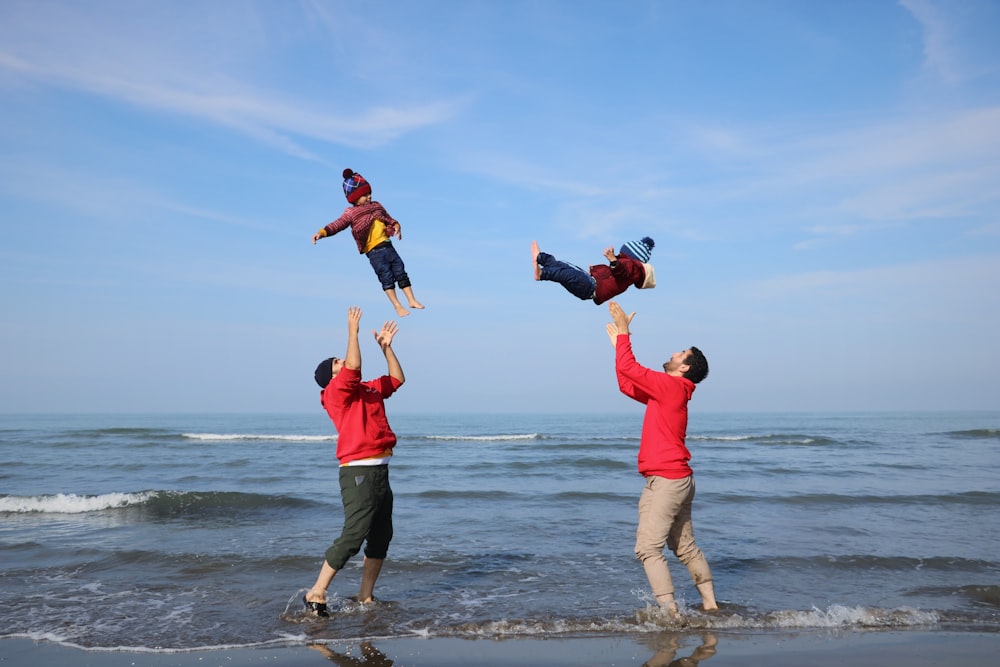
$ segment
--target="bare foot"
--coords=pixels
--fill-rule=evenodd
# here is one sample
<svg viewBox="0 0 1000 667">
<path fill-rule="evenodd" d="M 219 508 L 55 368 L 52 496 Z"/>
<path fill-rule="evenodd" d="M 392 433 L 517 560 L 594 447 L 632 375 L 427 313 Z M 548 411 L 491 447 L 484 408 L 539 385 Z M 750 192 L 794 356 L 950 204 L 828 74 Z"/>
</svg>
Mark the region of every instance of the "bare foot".
<svg viewBox="0 0 1000 667">
<path fill-rule="evenodd" d="M 540 280 L 540 272 L 541 268 L 537 262 L 537 257 L 539 253 L 539 247 L 536 241 L 533 240 L 531 246 L 533 266 L 534 266 L 534 280 Z"/>
<path fill-rule="evenodd" d="M 426 308 L 420 303 L 415 301 L 413 301 L 407 305 L 411 308 L 418 309 L 422 309 Z"/>
<path fill-rule="evenodd" d="M 409 315 L 410 313 L 406 308 L 401 305 L 397 305 L 395 308 L 396 312 L 399 317 L 404 317 Z"/>
</svg>

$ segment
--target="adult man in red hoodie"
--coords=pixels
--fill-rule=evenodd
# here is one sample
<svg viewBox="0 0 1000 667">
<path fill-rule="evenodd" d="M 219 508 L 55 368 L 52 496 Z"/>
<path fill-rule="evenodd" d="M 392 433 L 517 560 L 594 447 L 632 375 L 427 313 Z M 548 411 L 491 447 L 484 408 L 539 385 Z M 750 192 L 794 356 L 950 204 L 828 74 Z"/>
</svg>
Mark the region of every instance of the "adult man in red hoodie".
<svg viewBox="0 0 1000 667">
<path fill-rule="evenodd" d="M 361 357 L 358 336 L 362 310 L 355 305 L 348 310 L 348 343 L 345 359 L 332 357 L 320 363 L 315 372 L 316 381 L 322 389 L 320 401 L 335 425 L 338 435 L 336 455 L 340 463 L 339 479 L 344 512 L 344 524 L 341 535 L 326 552 L 323 566 L 315 584 L 303 598 L 308 612 L 316 616 L 327 616 L 326 591 L 339 569 L 365 545 L 363 573 L 358 598 L 361 603 L 372 602 L 375 583 L 380 572 L 393 534 L 392 520 L 393 498 L 388 476 L 388 464 L 397 440 L 386 419 L 384 401 L 404 383 L 405 377 L 391 345 L 398 328 L 395 322 L 386 322 L 380 332 L 372 331 L 385 356 L 389 373 L 367 383 L 361 381 Z"/>
<path fill-rule="evenodd" d="M 708 364 L 702 352 L 695 347 L 673 354 L 660 373 L 637 363 L 632 350 L 629 325 L 635 313 L 628 315 L 612 300 L 608 307 L 613 322 L 607 324 L 607 331 L 616 350 L 616 373 L 620 390 L 625 395 L 646 405 L 638 457 L 638 468 L 646 482 L 639 501 L 639 520 L 636 537 L 635 554 L 643 564 L 649 583 L 658 603 L 674 619 L 680 619 L 671 576 L 662 551 L 666 545 L 687 568 L 701 597 L 704 610 L 709 611 L 718 609 L 709 564 L 694 539 L 691 509 L 695 491 L 693 472 L 688 463 L 691 456 L 686 446 L 687 406 L 697 384 L 708 375 Z"/>
</svg>

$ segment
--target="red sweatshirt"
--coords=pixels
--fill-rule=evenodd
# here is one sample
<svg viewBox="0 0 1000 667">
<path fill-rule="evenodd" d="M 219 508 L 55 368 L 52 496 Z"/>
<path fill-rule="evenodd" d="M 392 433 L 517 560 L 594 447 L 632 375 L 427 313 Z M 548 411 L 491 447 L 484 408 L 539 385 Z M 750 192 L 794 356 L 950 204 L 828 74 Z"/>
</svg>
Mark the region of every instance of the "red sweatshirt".
<svg viewBox="0 0 1000 667">
<path fill-rule="evenodd" d="M 384 401 L 403 383 L 388 375 L 362 383 L 360 371 L 344 367 L 333 379 L 321 393 L 321 402 L 338 431 L 337 457 L 341 465 L 361 459 L 390 455 L 396 442 L 396 437 L 389 425 L 385 414 Z"/>
<path fill-rule="evenodd" d="M 613 268 L 606 264 L 593 265 L 589 267 L 589 271 L 596 281 L 595 293 L 593 299 L 596 306 L 626 291 L 630 286 L 641 287 L 645 280 L 646 271 L 641 262 L 619 254 L 616 259 L 616 266 Z"/>
<path fill-rule="evenodd" d="M 695 384 L 686 378 L 674 376 L 644 367 L 637 362 L 633 354 L 630 336 L 618 335 L 616 343 L 616 374 L 621 392 L 633 399 L 646 405 L 638 457 L 638 470 L 644 476 L 654 475 L 677 480 L 693 473 L 688 463 L 692 456 L 686 446 L 687 404 L 695 390 Z"/>
</svg>

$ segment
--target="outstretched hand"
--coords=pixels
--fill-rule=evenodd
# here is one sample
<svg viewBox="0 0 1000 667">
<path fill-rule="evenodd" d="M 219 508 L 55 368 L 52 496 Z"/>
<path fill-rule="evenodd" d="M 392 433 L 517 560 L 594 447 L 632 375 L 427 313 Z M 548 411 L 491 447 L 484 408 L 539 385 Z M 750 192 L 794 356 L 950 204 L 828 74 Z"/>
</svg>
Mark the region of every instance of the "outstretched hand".
<svg viewBox="0 0 1000 667">
<path fill-rule="evenodd" d="M 394 321 L 386 321 L 381 330 L 377 332 L 373 330 L 373 334 L 377 342 L 383 351 L 390 347 L 393 339 L 398 331 L 398 324 Z"/>
<path fill-rule="evenodd" d="M 350 306 L 348 312 L 348 323 L 349 331 L 356 333 L 358 332 L 362 313 L 361 307 L 356 306 Z"/>
<path fill-rule="evenodd" d="M 617 260 L 617 257 L 614 251 L 613 247 L 610 246 L 604 250 L 604 256 L 609 262 L 613 262 Z"/>
<path fill-rule="evenodd" d="M 617 345 L 617 335 L 630 335 L 629 326 L 636 313 L 634 311 L 627 315 L 617 302 L 611 301 L 609 304 L 609 312 L 613 321 L 605 326 L 613 347 Z"/>
</svg>

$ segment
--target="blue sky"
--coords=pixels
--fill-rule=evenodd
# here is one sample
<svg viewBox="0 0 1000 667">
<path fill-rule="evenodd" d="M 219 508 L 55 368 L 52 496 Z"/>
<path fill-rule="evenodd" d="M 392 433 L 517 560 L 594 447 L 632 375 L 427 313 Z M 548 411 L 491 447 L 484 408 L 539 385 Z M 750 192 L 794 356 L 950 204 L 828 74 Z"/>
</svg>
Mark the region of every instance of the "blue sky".
<svg viewBox="0 0 1000 667">
<path fill-rule="evenodd" d="M 994 409 L 1000 407 L 1000 3 L 981 0 L 596 2 L 587 1 L 255 2 L 6 0 L 0 4 L 0 284 L 0 401 L 3 411 L 157 412 L 162 411 L 304 412 L 319 409 L 312 372 L 319 359 L 343 352 L 347 306 L 362 306 L 364 375 L 381 374 L 385 365 L 367 331 L 395 316 L 368 265 L 346 233 L 311 245 L 311 234 L 344 211 L 340 172 L 350 166 L 371 181 L 375 196 L 404 226 L 404 240 L 395 242 L 425 309 L 402 319 L 396 347 L 409 383 L 391 402 L 396 412 L 624 411 L 634 408 L 616 389 L 605 307 L 577 300 L 555 284 L 532 281 L 529 242 L 576 265 L 602 262 L 602 248 L 647 235 L 655 238 L 656 289 L 623 293 L 619 302 L 634 312 L 634 344 L 639 361 L 656 368 L 675 351 L 696 344 L 708 355 L 712 372 L 694 395 L 693 411 Z"/>
</svg>

